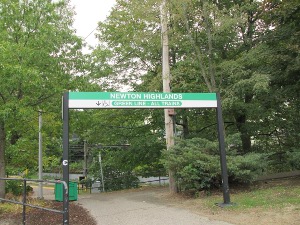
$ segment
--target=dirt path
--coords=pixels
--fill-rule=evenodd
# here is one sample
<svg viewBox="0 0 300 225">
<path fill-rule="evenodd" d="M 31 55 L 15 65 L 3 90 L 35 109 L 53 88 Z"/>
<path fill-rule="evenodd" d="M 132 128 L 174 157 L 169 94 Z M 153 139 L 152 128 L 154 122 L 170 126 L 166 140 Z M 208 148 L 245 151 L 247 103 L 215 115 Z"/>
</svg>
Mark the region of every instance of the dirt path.
<svg viewBox="0 0 300 225">
<path fill-rule="evenodd" d="M 80 204 L 85 208 L 88 209 L 95 218 L 98 224 L 105 225 L 181 225 L 230 225 L 230 223 L 215 220 L 211 220 L 206 217 L 199 215 L 188 210 L 172 206 L 172 204 L 168 204 L 163 196 L 168 192 L 168 188 L 153 188 L 151 189 L 143 189 L 128 191 L 124 191 L 109 193 L 104 193 L 88 195 L 81 195 L 78 202 Z"/>
</svg>

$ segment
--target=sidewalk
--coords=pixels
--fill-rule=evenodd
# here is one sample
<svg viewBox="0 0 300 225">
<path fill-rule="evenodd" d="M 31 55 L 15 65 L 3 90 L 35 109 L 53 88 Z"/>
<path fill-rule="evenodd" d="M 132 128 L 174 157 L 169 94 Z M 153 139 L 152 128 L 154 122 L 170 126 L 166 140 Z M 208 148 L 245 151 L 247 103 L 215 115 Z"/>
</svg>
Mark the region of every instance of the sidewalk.
<svg viewBox="0 0 300 225">
<path fill-rule="evenodd" d="M 90 211 L 91 215 L 95 218 L 98 224 L 105 225 L 230 225 L 229 223 L 218 221 L 213 221 L 184 209 L 174 207 L 161 200 L 161 191 L 166 191 L 166 189 L 157 189 L 155 190 L 148 190 L 142 191 L 136 190 L 130 191 L 84 195 L 80 196 L 78 203 Z"/>
<path fill-rule="evenodd" d="M 54 186 L 55 185 L 51 186 L 45 186 L 44 184 L 43 189 L 43 198 L 46 200 L 53 200 L 55 199 Z M 36 184 L 32 185 L 34 184 L 29 184 L 33 189 L 33 193 L 32 197 L 37 198 L 38 196 L 39 186 Z"/>
</svg>

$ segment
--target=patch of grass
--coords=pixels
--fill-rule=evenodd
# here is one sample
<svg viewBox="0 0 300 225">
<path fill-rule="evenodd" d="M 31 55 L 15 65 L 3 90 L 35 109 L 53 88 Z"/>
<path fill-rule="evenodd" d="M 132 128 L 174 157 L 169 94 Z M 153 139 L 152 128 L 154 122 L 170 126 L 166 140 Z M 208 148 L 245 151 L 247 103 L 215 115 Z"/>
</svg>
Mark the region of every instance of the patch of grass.
<svg viewBox="0 0 300 225">
<path fill-rule="evenodd" d="M 274 208 L 278 208 L 278 209 L 290 206 L 294 206 L 299 209 L 300 205 L 300 186 L 276 186 L 260 189 L 256 189 L 249 191 L 242 191 L 235 193 L 231 194 L 231 201 L 237 205 L 230 207 L 223 208 L 226 210 L 239 210 L 255 208 L 263 208 L 267 209 Z M 215 203 L 222 202 L 223 198 L 222 195 L 218 194 L 219 195 L 215 195 L 203 198 L 203 202 L 207 208 L 211 208 L 215 207 Z"/>
<path fill-rule="evenodd" d="M 22 208 L 22 206 L 20 205 L 9 203 L 0 203 L 0 217 L 1 215 L 1 214 L 12 213 L 16 213 L 21 212 Z"/>
<path fill-rule="evenodd" d="M 2 214 L 12 214 L 21 213 L 23 209 L 23 206 L 19 204 L 17 204 L 6 202 L 2 202 L 4 203 L 0 203 L 0 219 Z M 29 204 L 42 207 L 47 207 L 47 201 L 43 200 L 35 199 L 31 198 L 27 198 L 26 203 Z M 20 202 L 22 202 L 22 196 L 17 196 L 19 197 L 15 197 L 12 200 Z M 26 209 L 27 211 L 33 209 L 30 207 L 25 207 L 28 209 Z"/>
</svg>

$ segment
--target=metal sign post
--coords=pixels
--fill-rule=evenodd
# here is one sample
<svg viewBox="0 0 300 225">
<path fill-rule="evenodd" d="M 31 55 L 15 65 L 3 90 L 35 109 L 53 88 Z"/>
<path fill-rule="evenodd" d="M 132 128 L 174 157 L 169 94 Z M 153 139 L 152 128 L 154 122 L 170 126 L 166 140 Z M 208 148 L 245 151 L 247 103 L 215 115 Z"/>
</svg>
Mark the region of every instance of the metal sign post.
<svg viewBox="0 0 300 225">
<path fill-rule="evenodd" d="M 62 163 L 63 169 L 63 180 L 69 187 L 69 93 L 67 92 L 68 93 L 64 93 L 63 98 L 63 159 Z M 69 223 L 69 192 L 66 193 L 64 189 L 63 194 L 63 208 L 65 212 L 63 215 L 63 223 L 64 225 L 68 225 Z"/>
<path fill-rule="evenodd" d="M 223 197 L 224 202 L 222 203 L 217 204 L 222 207 L 231 205 L 230 198 L 229 190 L 228 177 L 227 169 L 226 154 L 225 147 L 224 128 L 224 124 L 222 114 L 221 102 L 220 95 L 221 94 L 217 93 L 217 109 L 216 107 L 217 115 L 218 135 L 219 142 L 220 160 L 222 177 L 222 181 Z"/>
</svg>

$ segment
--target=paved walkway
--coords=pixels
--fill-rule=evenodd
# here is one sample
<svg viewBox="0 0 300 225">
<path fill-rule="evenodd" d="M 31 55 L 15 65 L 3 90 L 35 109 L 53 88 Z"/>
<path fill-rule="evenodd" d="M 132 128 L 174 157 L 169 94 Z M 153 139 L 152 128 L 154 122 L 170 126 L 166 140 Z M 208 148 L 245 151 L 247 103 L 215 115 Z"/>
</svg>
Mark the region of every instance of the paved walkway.
<svg viewBox="0 0 300 225">
<path fill-rule="evenodd" d="M 166 202 L 161 199 L 162 194 L 166 192 L 166 189 L 156 188 L 154 189 L 139 191 L 125 191 L 109 193 L 105 193 L 86 195 L 80 195 L 78 202 L 80 204 L 87 209 L 88 209 L 99 225 L 230 225 L 228 222 L 213 221 L 184 209 L 177 208 L 167 204 Z"/>
</svg>

